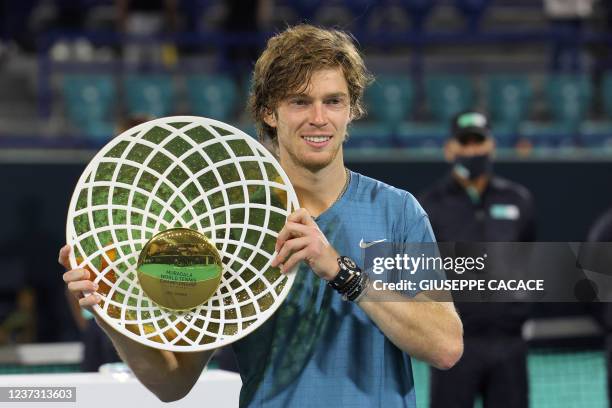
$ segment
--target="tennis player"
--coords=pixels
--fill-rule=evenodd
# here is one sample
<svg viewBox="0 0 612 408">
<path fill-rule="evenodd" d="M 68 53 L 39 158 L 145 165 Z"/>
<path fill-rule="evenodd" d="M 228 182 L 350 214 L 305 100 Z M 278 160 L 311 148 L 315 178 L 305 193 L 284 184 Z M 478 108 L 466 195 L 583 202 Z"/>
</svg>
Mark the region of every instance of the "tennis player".
<svg viewBox="0 0 612 408">
<path fill-rule="evenodd" d="M 390 301 L 389 296 L 374 289 L 368 275 L 358 270 L 362 248 L 381 242 L 433 242 L 434 238 L 427 215 L 412 195 L 347 169 L 342 158 L 349 123 L 363 115 L 362 95 L 371 78 L 350 36 L 342 32 L 300 24 L 272 37 L 255 65 L 249 107 L 258 126 L 259 136 L 275 153 L 295 189 L 302 208 L 290 215 L 277 240 L 275 264 L 285 273 L 295 265 L 300 265 L 295 282 L 286 300 L 273 316 L 254 332 L 233 344 L 243 383 L 240 398 L 241 407 L 393 407 L 416 407 L 411 357 L 419 358 L 438 368 L 449 369 L 462 355 L 462 325 L 451 302 L 418 301 L 427 299 L 427 293 L 421 292 L 408 301 Z M 212 355 L 212 351 L 195 353 L 174 353 L 146 347 L 116 332 L 98 317 L 97 322 L 111 338 L 120 355 L 143 384 L 165 402 L 180 399 L 189 392 Z M 96 291 L 85 269 L 75 269 L 64 273 L 64 279 L 83 307 L 90 307 L 100 301 L 97 293 L 83 298 L 82 291 Z M 67 267 L 70 248 L 66 246 L 60 252 L 60 262 Z"/>
</svg>

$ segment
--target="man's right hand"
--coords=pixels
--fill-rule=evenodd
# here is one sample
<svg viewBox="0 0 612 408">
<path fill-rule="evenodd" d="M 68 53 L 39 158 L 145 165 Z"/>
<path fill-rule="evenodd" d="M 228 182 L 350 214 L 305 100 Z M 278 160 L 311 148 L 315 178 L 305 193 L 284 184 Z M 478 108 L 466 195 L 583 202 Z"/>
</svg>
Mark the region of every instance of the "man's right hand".
<svg viewBox="0 0 612 408">
<path fill-rule="evenodd" d="M 102 319 L 96 317 L 96 321 L 111 339 L 120 357 L 132 370 L 139 380 L 161 400 L 167 402 L 176 400 L 185 396 L 194 385 L 213 354 L 214 350 L 190 353 L 174 353 L 145 346 L 114 330 Z M 93 306 L 100 302 L 101 298 L 97 292 L 97 285 L 90 280 L 91 272 L 83 268 L 72 269 L 69 262 L 70 246 L 66 245 L 59 252 L 59 262 L 68 270 L 63 275 L 63 279 L 66 283 L 69 291 L 78 301 L 80 306 L 87 309 L 93 313 Z"/>
<path fill-rule="evenodd" d="M 90 271 L 82 268 L 71 269 L 69 258 L 70 251 L 71 249 L 69 245 L 66 245 L 60 249 L 58 262 L 64 266 L 67 271 L 63 275 L 63 280 L 67 283 L 67 288 L 70 292 L 78 301 L 80 306 L 91 311 L 91 307 L 97 304 L 101 301 L 101 296 L 95 291 L 99 288 L 97 284 L 90 280 Z M 87 296 L 82 293 L 87 291 Z"/>
</svg>

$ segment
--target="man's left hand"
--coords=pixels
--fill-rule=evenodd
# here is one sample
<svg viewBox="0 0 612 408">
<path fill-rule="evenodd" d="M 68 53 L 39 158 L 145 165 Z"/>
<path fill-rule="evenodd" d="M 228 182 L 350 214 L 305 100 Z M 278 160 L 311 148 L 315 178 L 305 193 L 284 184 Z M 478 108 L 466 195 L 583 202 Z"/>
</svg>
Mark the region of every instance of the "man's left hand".
<svg viewBox="0 0 612 408">
<path fill-rule="evenodd" d="M 306 262 L 313 271 L 321 278 L 329 281 L 334 279 L 339 271 L 337 259 L 339 256 L 318 227 L 306 209 L 302 208 L 297 210 L 288 217 L 285 225 L 279 233 L 275 248 L 277 255 L 270 264 L 274 267 L 279 266 L 282 273 L 287 273 L 302 260 Z"/>
</svg>

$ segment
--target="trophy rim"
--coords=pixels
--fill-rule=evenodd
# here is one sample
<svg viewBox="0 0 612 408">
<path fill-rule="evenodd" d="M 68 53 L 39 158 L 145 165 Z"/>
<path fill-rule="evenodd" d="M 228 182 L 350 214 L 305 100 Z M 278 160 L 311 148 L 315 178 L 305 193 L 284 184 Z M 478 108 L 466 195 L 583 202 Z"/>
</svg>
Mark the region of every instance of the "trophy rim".
<svg viewBox="0 0 612 408">
<path fill-rule="evenodd" d="M 274 160 L 274 167 L 287 187 L 287 216 L 300 207 L 295 191 L 286 173 L 274 155 L 260 142 L 237 127 L 215 119 L 190 115 L 178 115 L 158 118 L 142 123 L 124 131 L 112 139 L 97 152 L 87 165 L 79 178 L 72 194 L 69 206 L 66 227 L 66 241 L 72 248 L 69 255 L 69 261 L 72 269 L 78 268 L 74 249 L 74 245 L 77 240 L 73 222 L 73 215 L 82 187 L 94 168 L 109 151 L 128 136 L 159 124 L 166 124 L 174 122 L 198 122 L 203 126 L 215 126 L 228 129 L 234 134 L 242 137 L 250 147 L 255 147 L 266 156 Z M 282 289 L 270 307 L 255 316 L 254 322 L 244 329 L 239 329 L 238 333 L 233 335 L 221 335 L 217 338 L 224 339 L 210 343 L 187 345 L 180 345 L 157 342 L 141 336 L 127 329 L 124 324 L 118 324 L 119 319 L 113 318 L 97 304 L 92 307 L 96 314 L 100 317 L 114 330 L 141 344 L 161 350 L 181 352 L 197 352 L 217 349 L 233 343 L 245 337 L 250 334 L 266 322 L 278 309 L 284 302 L 294 282 L 299 265 L 295 265 L 290 271 L 285 274 L 286 281 Z M 181 321 L 189 324 L 184 317 L 190 313 L 183 311 L 176 311 L 180 317 L 175 322 Z M 165 310 L 156 304 L 157 310 Z M 203 234 L 199 229 L 193 230 Z M 88 296 L 87 292 L 83 292 L 84 296 Z"/>
</svg>

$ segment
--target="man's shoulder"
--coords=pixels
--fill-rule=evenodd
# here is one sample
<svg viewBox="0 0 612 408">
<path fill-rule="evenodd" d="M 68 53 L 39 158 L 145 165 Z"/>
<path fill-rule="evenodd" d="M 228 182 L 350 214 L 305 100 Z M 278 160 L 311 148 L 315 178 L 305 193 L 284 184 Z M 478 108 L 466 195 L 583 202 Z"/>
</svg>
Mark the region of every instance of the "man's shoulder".
<svg viewBox="0 0 612 408">
<path fill-rule="evenodd" d="M 425 190 L 420 192 L 418 196 L 418 201 L 427 208 L 439 203 L 450 194 L 453 195 L 458 186 L 450 176 L 446 176 L 435 181 L 430 187 Z"/>
<path fill-rule="evenodd" d="M 381 202 L 385 202 L 397 205 L 418 205 L 417 201 L 411 193 L 405 190 L 393 186 L 376 179 L 354 172 L 353 173 L 358 179 L 358 185 L 356 194 L 361 198 L 368 198 L 368 200 L 375 204 L 379 204 Z"/>
<path fill-rule="evenodd" d="M 407 191 L 390 185 L 378 180 L 356 173 L 358 184 L 356 194 L 353 198 L 362 205 L 366 205 L 373 213 L 384 214 L 388 221 L 394 223 L 406 226 L 419 221 L 427 216 L 426 212 L 413 195 Z"/>
<path fill-rule="evenodd" d="M 498 192 L 507 195 L 514 196 L 516 199 L 525 203 L 532 203 L 533 199 L 532 195 L 528 189 L 520 183 L 503 178 L 504 177 L 494 176 L 491 180 L 491 186 Z"/>
</svg>

